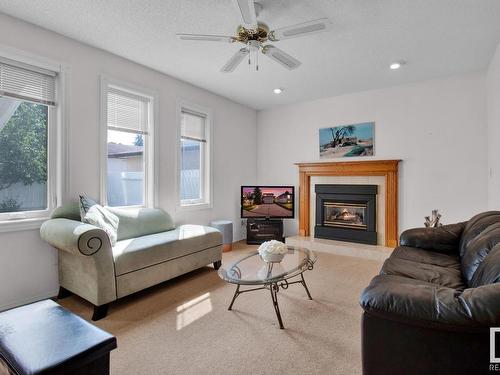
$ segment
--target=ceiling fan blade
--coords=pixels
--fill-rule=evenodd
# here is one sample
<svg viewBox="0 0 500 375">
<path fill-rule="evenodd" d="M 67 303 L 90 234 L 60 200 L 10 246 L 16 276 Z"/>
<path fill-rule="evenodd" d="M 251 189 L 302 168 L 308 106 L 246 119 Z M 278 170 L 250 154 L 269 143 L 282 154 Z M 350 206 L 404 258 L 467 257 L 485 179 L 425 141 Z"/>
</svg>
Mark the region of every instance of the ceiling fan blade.
<svg viewBox="0 0 500 375">
<path fill-rule="evenodd" d="M 330 30 L 332 25 L 331 21 L 327 18 L 323 18 L 314 20 L 290 26 L 281 28 L 274 30 L 269 33 L 269 38 L 271 41 L 275 41 L 292 38 L 303 36 L 326 31 Z"/>
<path fill-rule="evenodd" d="M 288 69 L 293 70 L 297 68 L 301 65 L 301 62 L 296 59 L 275 46 L 267 45 L 262 49 L 262 53 L 279 63 Z"/>
<path fill-rule="evenodd" d="M 236 52 L 223 67 L 222 66 L 221 72 L 225 73 L 229 73 L 234 71 L 235 69 L 241 62 L 249 53 L 249 50 L 246 48 L 242 48 Z"/>
<path fill-rule="evenodd" d="M 203 41 L 222 42 L 231 43 L 235 41 L 234 37 L 228 36 L 213 35 L 195 34 L 183 34 L 179 33 L 175 35 L 180 39 L 183 40 L 199 41 Z"/>
<path fill-rule="evenodd" d="M 257 28 L 257 17 L 255 7 L 254 0 L 233 0 L 234 3 L 241 15 L 244 26 L 252 28 Z"/>
</svg>

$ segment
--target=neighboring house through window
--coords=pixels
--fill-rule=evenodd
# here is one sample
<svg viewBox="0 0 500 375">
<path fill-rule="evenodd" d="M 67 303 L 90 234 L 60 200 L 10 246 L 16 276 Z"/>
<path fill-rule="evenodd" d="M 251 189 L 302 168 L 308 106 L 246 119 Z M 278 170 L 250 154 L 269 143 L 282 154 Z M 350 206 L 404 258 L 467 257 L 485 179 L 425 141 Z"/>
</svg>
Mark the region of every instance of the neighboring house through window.
<svg viewBox="0 0 500 375">
<path fill-rule="evenodd" d="M 56 87 L 57 72 L 15 60 L 0 57 L 0 223 L 10 220 L 29 219 L 47 217 L 57 203 L 57 134 L 56 120 L 57 116 Z"/>
<path fill-rule="evenodd" d="M 105 122 L 105 128 L 103 134 L 105 149 L 103 153 L 105 158 L 102 174 L 103 180 L 101 187 L 101 201 L 110 206 L 154 206 L 153 139 L 153 96 L 103 79 L 103 92 L 105 97 L 104 104 L 103 118 Z"/>
<path fill-rule="evenodd" d="M 179 194 L 180 206 L 190 206 L 194 207 L 207 206 L 211 205 L 211 182 L 210 169 L 211 165 L 210 148 L 210 111 L 182 104 L 180 107 L 180 153 L 179 170 Z"/>
</svg>

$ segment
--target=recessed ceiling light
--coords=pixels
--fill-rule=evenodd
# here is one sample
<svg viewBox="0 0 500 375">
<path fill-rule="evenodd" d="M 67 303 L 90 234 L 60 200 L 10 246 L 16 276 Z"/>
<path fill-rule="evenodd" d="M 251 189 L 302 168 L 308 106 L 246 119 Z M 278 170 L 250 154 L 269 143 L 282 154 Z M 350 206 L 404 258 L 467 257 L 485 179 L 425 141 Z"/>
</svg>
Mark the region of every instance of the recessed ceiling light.
<svg viewBox="0 0 500 375">
<path fill-rule="evenodd" d="M 277 88 L 273 89 L 274 94 L 281 94 L 284 90 L 284 88 Z"/>
<path fill-rule="evenodd" d="M 390 65 L 390 68 L 391 70 L 395 70 L 401 68 L 401 66 L 405 64 L 405 62 L 401 61 L 397 62 L 395 62 Z"/>
</svg>

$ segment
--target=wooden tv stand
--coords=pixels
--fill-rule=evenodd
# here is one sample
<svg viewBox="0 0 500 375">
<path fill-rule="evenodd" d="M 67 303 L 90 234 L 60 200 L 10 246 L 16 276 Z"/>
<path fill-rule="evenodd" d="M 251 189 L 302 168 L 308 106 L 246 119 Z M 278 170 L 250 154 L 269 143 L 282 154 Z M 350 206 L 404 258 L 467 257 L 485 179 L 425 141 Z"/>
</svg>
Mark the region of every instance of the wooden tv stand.
<svg viewBox="0 0 500 375">
<path fill-rule="evenodd" d="M 280 241 L 284 241 L 283 232 L 283 220 L 279 219 L 247 219 L 247 244 L 260 244 L 266 241 L 275 240 Z"/>
</svg>

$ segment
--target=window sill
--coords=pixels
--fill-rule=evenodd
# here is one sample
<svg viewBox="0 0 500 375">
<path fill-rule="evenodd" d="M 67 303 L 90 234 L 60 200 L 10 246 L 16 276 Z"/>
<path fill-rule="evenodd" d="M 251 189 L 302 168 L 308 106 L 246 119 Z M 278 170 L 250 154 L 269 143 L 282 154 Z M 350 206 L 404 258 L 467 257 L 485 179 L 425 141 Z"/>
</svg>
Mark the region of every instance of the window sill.
<svg viewBox="0 0 500 375">
<path fill-rule="evenodd" d="M 0 221 L 0 233 L 12 232 L 30 230 L 39 229 L 43 223 L 50 218 L 46 217 L 41 218 L 36 218 L 22 219 L 8 220 Z"/>
<path fill-rule="evenodd" d="M 207 209 L 211 209 L 212 207 L 211 203 L 194 203 L 192 204 L 178 205 L 177 208 L 177 212 L 192 211 Z"/>
</svg>

